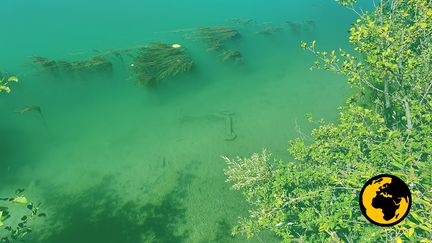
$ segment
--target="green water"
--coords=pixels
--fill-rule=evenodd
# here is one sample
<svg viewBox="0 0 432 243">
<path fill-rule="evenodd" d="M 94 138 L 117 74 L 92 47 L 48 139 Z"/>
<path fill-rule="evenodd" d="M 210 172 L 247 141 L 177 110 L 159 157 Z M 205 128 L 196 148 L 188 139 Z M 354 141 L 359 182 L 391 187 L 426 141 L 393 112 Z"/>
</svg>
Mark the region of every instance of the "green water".
<svg viewBox="0 0 432 243">
<path fill-rule="evenodd" d="M 1 70 L 19 74 L 20 83 L 12 87 L 12 94 L 0 96 L 0 194 L 11 195 L 16 188 L 25 188 L 28 197 L 41 203 L 47 217 L 34 222 L 30 242 L 64 243 L 71 242 L 248 242 L 245 238 L 231 238 L 230 230 L 240 216 L 247 216 L 247 207 L 240 193 L 230 190 L 223 173 L 225 166 L 221 156 L 249 155 L 266 147 L 278 158 L 290 159 L 286 151 L 289 140 L 309 132 L 314 127 L 305 120 L 305 113 L 331 120 L 336 119 L 337 109 L 350 92 L 342 78 L 327 72 L 308 70 L 314 58 L 299 48 L 300 41 L 315 39 L 323 49 L 346 47 L 347 28 L 354 17 L 331 0 L 289 1 L 191 1 L 140 1 L 136 0 L 114 1 L 42 1 L 3 1 L 0 5 L 2 11 L 0 57 Z M 189 50 L 196 65 L 193 72 L 165 82 L 154 89 L 143 88 L 131 79 L 127 66 L 131 63 L 116 64 L 114 74 L 80 80 L 50 77 L 36 72 L 28 58 L 34 54 L 57 59 L 79 59 L 94 54 L 94 49 L 102 51 L 114 48 L 124 48 L 153 41 L 181 44 Z M 242 39 L 232 44 L 243 52 L 245 61 L 243 65 L 222 62 L 199 41 L 185 40 L 182 35 L 170 32 L 179 29 L 232 24 L 240 29 Z M 253 18 L 259 23 L 270 22 L 284 31 L 271 36 L 256 35 L 254 29 L 229 23 L 229 18 Z M 296 21 L 312 20 L 316 22 L 316 31 L 296 36 L 286 25 L 287 20 Z M 216 115 L 222 111 L 233 111 L 233 129 L 238 137 L 232 141 L 225 141 L 225 121 Z M 38 105 L 43 109 L 44 120 L 35 113 L 18 114 L 14 112 L 26 105 Z M 278 240 L 264 233 L 260 240 L 270 242 Z"/>
</svg>

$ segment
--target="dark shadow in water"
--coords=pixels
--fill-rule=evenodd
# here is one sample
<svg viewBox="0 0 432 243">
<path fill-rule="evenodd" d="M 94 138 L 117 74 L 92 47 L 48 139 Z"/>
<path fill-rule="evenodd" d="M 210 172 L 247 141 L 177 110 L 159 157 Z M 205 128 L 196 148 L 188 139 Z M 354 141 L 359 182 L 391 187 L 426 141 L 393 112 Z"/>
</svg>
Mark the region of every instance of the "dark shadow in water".
<svg viewBox="0 0 432 243">
<path fill-rule="evenodd" d="M 54 227 L 42 240 L 34 240 L 40 236 L 34 235 L 30 242 L 59 243 L 128 243 L 151 242 L 185 242 L 188 237 L 188 231 L 180 232 L 179 228 L 185 223 L 185 217 L 186 209 L 183 203 L 187 195 L 186 189 L 195 177 L 187 172 L 178 175 L 174 188 L 163 196 L 159 203 L 148 203 L 137 200 L 133 200 L 126 203 L 120 197 L 111 187 L 116 182 L 113 176 L 106 176 L 99 185 L 77 195 L 58 195 L 47 198 L 51 202 L 57 203 L 55 210 L 57 215 L 48 215 L 54 223 L 58 220 L 64 225 L 60 230 Z"/>
<path fill-rule="evenodd" d="M 18 167 L 22 164 L 17 163 L 15 158 L 20 155 L 23 156 L 20 151 L 27 149 L 27 145 L 24 133 L 12 127 L 3 128 L 0 125 L 0 165 L 3 169 L 6 165 L 7 166 L 6 162 L 15 162 Z M 1 170 L 0 172 L 3 174 L 4 170 Z"/>
<path fill-rule="evenodd" d="M 139 214 L 143 216 L 142 230 L 144 237 L 144 239 L 150 242 L 184 242 L 188 236 L 188 232 L 186 231 L 180 234 L 177 233 L 178 226 L 184 225 L 186 223 L 185 218 L 186 208 L 182 204 L 183 199 L 187 196 L 186 192 L 184 188 L 190 185 L 194 177 L 189 174 L 184 174 L 179 177 L 175 189 L 165 195 L 159 204 L 149 204 L 145 205 L 139 209 Z"/>
<path fill-rule="evenodd" d="M 39 144 L 34 143 L 28 139 L 28 134 L 13 127 L 0 126 L 0 187 L 22 182 L 22 178 L 16 176 L 18 171 L 24 167 L 30 165 L 40 157 L 44 153 L 46 148 L 43 140 L 41 139 Z"/>
<path fill-rule="evenodd" d="M 217 227 L 215 230 L 215 236 L 212 242 L 232 242 L 234 238 L 231 234 L 232 225 L 229 224 L 226 220 L 222 219 L 217 222 Z"/>
</svg>

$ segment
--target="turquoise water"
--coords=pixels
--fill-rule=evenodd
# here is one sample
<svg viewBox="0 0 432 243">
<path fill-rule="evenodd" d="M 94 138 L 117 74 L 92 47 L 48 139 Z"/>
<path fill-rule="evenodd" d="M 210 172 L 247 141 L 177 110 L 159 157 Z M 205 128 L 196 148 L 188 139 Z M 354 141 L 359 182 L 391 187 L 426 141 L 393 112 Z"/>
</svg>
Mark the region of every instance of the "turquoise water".
<svg viewBox="0 0 432 243">
<path fill-rule="evenodd" d="M 300 41 L 316 39 L 322 49 L 346 47 L 347 30 L 354 16 L 331 0 L 289 1 L 174 1 L 170 0 L 156 1 L 62 1 L 42 0 L 38 1 L 12 1 L 0 3 L 2 14 L 1 28 L 0 69 L 19 75 L 20 80 L 9 95 L 0 95 L 0 183 L 0 194 L 12 194 L 16 188 L 25 188 L 27 197 L 42 204 L 42 209 L 49 216 L 34 222 L 31 242 L 249 242 L 244 238 L 231 238 L 229 229 L 236 224 L 238 217 L 247 215 L 247 207 L 240 193 L 230 190 L 223 173 L 225 166 L 221 156 L 247 156 L 266 147 L 278 158 L 291 159 L 286 151 L 289 140 L 309 132 L 313 125 L 305 121 L 306 112 L 331 121 L 336 118 L 338 108 L 350 93 L 343 78 L 327 72 L 308 70 L 315 58 L 300 49 Z M 113 74 L 80 79 L 57 78 L 40 73 L 32 66 L 30 56 L 37 55 L 58 59 L 78 60 L 114 48 L 124 48 L 154 42 L 179 43 L 188 49 L 196 65 L 192 72 L 167 81 L 153 89 L 142 87 L 132 78 L 128 67 L 130 63 L 115 63 Z M 243 37 L 232 44 L 243 53 L 245 64 L 223 63 L 199 41 L 186 39 L 174 30 L 209 26 L 234 26 Z M 282 32 L 269 36 L 258 35 L 255 27 L 236 25 L 230 18 L 253 19 L 258 23 L 282 28 Z M 315 20 L 316 30 L 298 35 L 288 28 L 286 21 L 300 21 Z M 234 141 L 225 141 L 225 120 L 218 115 L 222 111 L 232 111 L 233 130 L 238 135 Z M 41 106 L 44 120 L 36 113 L 19 114 L 14 112 L 27 105 Z M 264 233 L 261 237 L 249 240 L 271 242 L 278 239 Z"/>
</svg>

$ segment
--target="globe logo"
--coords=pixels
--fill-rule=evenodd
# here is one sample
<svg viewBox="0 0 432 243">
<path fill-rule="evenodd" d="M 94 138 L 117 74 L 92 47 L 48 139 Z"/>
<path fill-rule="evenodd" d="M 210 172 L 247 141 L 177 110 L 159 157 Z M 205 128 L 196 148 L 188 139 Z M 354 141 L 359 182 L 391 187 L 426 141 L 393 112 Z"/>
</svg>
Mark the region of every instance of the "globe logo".
<svg viewBox="0 0 432 243">
<path fill-rule="evenodd" d="M 402 180 L 395 176 L 386 174 L 382 174 L 369 179 L 362 188 L 359 201 L 361 210 L 364 216 L 372 223 L 381 226 L 390 226 L 395 225 L 402 221 L 408 214 L 412 203 L 412 199 L 410 191 L 407 185 Z"/>
</svg>

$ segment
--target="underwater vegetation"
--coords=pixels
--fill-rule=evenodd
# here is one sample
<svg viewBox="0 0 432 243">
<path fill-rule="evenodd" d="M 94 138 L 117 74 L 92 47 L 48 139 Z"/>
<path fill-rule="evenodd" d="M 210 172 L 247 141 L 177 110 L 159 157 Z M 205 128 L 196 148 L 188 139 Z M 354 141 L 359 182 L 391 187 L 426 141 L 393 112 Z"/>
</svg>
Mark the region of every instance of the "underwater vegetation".
<svg viewBox="0 0 432 243">
<path fill-rule="evenodd" d="M 159 42 L 139 45 L 126 48 L 112 49 L 106 51 L 92 50 L 95 52 L 89 57 L 78 60 L 56 60 L 41 56 L 32 56 L 31 60 L 34 66 L 41 72 L 49 74 L 55 77 L 62 77 L 83 78 L 91 74 L 111 74 L 116 60 L 120 60 L 120 64 L 124 64 L 126 60 L 129 64 L 133 78 L 137 80 L 140 84 L 147 86 L 155 85 L 162 80 L 174 77 L 182 73 L 190 71 L 194 65 L 193 59 L 189 54 L 187 49 L 178 44 L 170 44 Z M 296 21 L 286 21 L 285 25 L 279 25 L 268 22 L 260 23 L 253 19 L 232 18 L 227 20 L 236 26 L 214 26 L 195 28 L 183 29 L 171 31 L 173 33 L 182 33 L 185 39 L 202 41 L 209 52 L 215 52 L 222 62 L 231 62 L 237 64 L 244 64 L 244 57 L 241 51 L 232 45 L 244 35 L 239 32 L 247 34 L 267 36 L 269 37 L 283 32 L 286 27 L 295 35 L 310 34 L 316 32 L 316 24 L 314 20 Z M 17 80 L 14 76 L 5 81 L 4 77 L 0 76 L 1 80 L 0 85 L 0 91 L 9 91 L 5 83 Z"/>
<path fill-rule="evenodd" d="M 227 48 L 226 46 L 229 41 L 235 40 L 240 38 L 241 36 L 238 30 L 237 30 L 232 27 L 227 27 L 223 26 L 221 27 L 207 27 L 199 28 L 193 31 L 189 37 L 199 39 L 205 43 L 208 49 L 208 51 L 212 51 L 217 50 L 215 51 L 223 50 Z"/>
<path fill-rule="evenodd" d="M 220 54 L 219 55 L 220 58 L 221 56 L 222 62 L 230 61 L 230 60 L 236 63 L 236 64 L 243 63 L 243 57 L 240 51 L 233 49 L 229 49 L 231 50 L 225 50 Z"/>
<path fill-rule="evenodd" d="M 227 20 L 236 24 L 243 25 L 254 25 L 258 22 L 256 20 L 248 18 L 247 19 L 241 18 L 231 18 Z"/>
<path fill-rule="evenodd" d="M 258 21 L 251 19 L 230 18 L 232 19 L 228 19 L 228 21 L 233 23 L 239 27 L 240 28 L 244 28 L 248 30 L 254 30 L 254 34 L 266 36 L 272 36 L 279 33 L 283 32 L 285 26 L 281 25 L 278 25 L 271 22 L 267 22 L 259 23 Z"/>
<path fill-rule="evenodd" d="M 71 77 L 75 76 L 79 77 L 93 73 L 102 73 L 107 74 L 111 73 L 113 68 L 113 64 L 109 60 L 102 56 L 96 56 L 86 59 L 74 61 L 58 60 L 53 60 L 45 57 L 39 56 L 32 56 L 32 62 L 41 72 L 48 73 L 55 76 L 62 75 L 66 75 Z"/>
<path fill-rule="evenodd" d="M 10 83 L 14 83 L 18 82 L 18 80 L 17 76 L 5 74 L 0 71 L 0 93 L 3 92 L 9 93 L 11 91 L 10 86 L 9 88 Z"/>
<path fill-rule="evenodd" d="M 240 27 L 252 27 L 257 30 L 256 34 L 272 34 L 277 33 L 283 31 L 283 28 L 274 24 L 270 22 L 266 22 L 260 23 L 257 21 L 253 19 L 232 18 L 227 20 L 227 21 L 231 22 Z"/>
<path fill-rule="evenodd" d="M 145 86 L 153 86 L 163 80 L 172 78 L 182 73 L 190 71 L 194 65 L 194 63 L 186 48 L 178 44 L 170 44 L 159 42 L 152 43 L 119 49 L 113 49 L 105 51 L 92 50 L 97 54 L 90 57 L 79 60 L 70 61 L 66 60 L 56 60 L 41 56 L 32 56 L 31 61 L 41 72 L 50 74 L 55 77 L 62 77 L 83 78 L 90 74 L 109 74 L 113 72 L 114 60 L 119 60 L 124 64 L 126 60 L 130 62 L 130 68 L 133 78 Z M 283 27 L 268 22 L 259 24 L 256 20 L 250 19 L 233 18 L 228 20 L 238 26 L 237 27 L 225 26 L 216 26 L 177 30 L 171 32 L 176 33 L 183 33 L 184 39 L 198 40 L 204 43 L 208 52 L 215 52 L 222 62 L 231 62 L 236 64 L 240 64 L 244 63 L 244 58 L 241 51 L 231 46 L 235 41 L 241 39 L 242 35 L 238 29 L 257 35 L 270 36 L 283 32 Z M 314 32 L 316 27 L 313 20 L 299 22 L 293 21 L 287 21 L 288 27 L 295 35 L 301 35 L 302 32 Z M 6 86 L 2 85 L 0 90 L 7 90 Z"/>
<path fill-rule="evenodd" d="M 226 26 L 218 26 L 214 27 L 204 27 L 196 29 L 188 30 L 181 30 L 178 32 L 188 32 L 184 37 L 187 39 L 201 40 L 206 46 L 208 51 L 216 51 L 223 62 L 230 60 L 234 61 L 236 63 L 243 63 L 243 56 L 239 50 L 228 47 L 229 43 L 233 41 L 237 40 L 241 38 L 240 32 L 236 29 L 232 27 Z"/>
<path fill-rule="evenodd" d="M 283 28 L 280 27 L 267 24 L 259 28 L 255 33 L 259 35 L 263 35 L 270 36 L 279 33 L 283 31 Z"/>
<path fill-rule="evenodd" d="M 152 86 L 163 80 L 173 77 L 191 70 L 193 66 L 193 61 L 185 48 L 178 44 L 154 43 L 150 43 L 150 44 L 140 49 L 138 54 L 134 58 L 131 67 L 132 71 L 133 71 L 138 82 L 146 86 Z"/>
<path fill-rule="evenodd" d="M 32 58 L 32 62 L 39 70 L 43 72 L 47 72 L 52 74 L 55 73 L 57 74 L 58 72 L 58 66 L 56 61 L 49 59 L 45 57 L 39 56 L 33 56 Z"/>
<path fill-rule="evenodd" d="M 316 31 L 316 24 L 314 20 L 297 21 L 293 21 L 289 20 L 290 21 L 286 21 L 286 23 L 291 32 L 296 36 L 299 36 L 303 34 L 314 34 Z"/>
<path fill-rule="evenodd" d="M 208 27 L 204 28 L 197 29 L 197 34 L 198 38 L 202 40 L 206 45 L 208 51 L 216 51 L 220 53 L 219 55 L 224 63 L 229 60 L 233 60 L 236 63 L 243 63 L 243 58 L 241 52 L 238 50 L 232 49 L 228 49 L 227 44 L 231 41 L 238 39 L 241 37 L 240 33 L 235 29 L 231 27 Z"/>
</svg>

